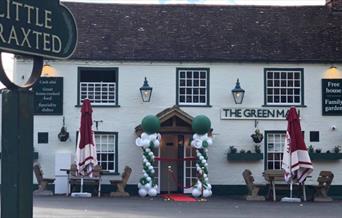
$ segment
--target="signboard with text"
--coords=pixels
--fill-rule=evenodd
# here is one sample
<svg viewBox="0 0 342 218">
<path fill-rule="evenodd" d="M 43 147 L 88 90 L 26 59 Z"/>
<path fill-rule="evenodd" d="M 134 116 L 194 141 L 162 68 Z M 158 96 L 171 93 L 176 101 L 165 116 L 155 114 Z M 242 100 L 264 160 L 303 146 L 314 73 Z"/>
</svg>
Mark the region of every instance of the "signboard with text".
<svg viewBox="0 0 342 218">
<path fill-rule="evenodd" d="M 286 120 L 286 118 L 287 112 L 289 108 L 222 108 L 220 114 L 220 118 L 223 120 Z M 300 112 L 297 108 L 298 112 L 299 117 L 300 116 Z"/>
<path fill-rule="evenodd" d="M 322 79 L 322 115 L 329 116 L 342 116 L 342 79 Z"/>
<path fill-rule="evenodd" d="M 77 40 L 77 31 L 75 21 L 70 11 L 57 0 L 34 1 L 30 0 L 0 0 L 0 49 L 6 51 L 15 53 L 33 55 L 52 58 L 63 59 L 71 56 L 76 46 Z"/>
<path fill-rule="evenodd" d="M 33 86 L 34 102 L 34 115 L 63 115 L 63 77 L 41 77 L 39 81 Z"/>
</svg>

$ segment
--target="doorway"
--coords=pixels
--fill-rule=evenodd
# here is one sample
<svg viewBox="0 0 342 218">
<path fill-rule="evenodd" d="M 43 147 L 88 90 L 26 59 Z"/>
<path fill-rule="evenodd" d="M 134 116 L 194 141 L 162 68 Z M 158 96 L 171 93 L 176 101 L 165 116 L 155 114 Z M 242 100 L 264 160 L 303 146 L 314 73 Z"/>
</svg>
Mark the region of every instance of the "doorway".
<svg viewBox="0 0 342 218">
<path fill-rule="evenodd" d="M 165 193 L 190 193 L 192 189 L 192 186 L 196 180 L 195 154 L 195 150 L 191 147 L 190 142 L 191 134 L 163 134 L 161 144 L 159 150 L 159 165 L 160 169 L 159 174 L 160 188 L 160 192 Z"/>
<path fill-rule="evenodd" d="M 156 160 L 154 164 L 155 174 L 155 179 L 158 184 L 158 192 L 167 193 L 191 193 L 192 187 L 195 183 L 197 178 L 196 175 L 196 154 L 195 149 L 191 147 L 190 142 L 192 134 L 192 130 L 191 125 L 192 121 L 192 117 L 177 106 L 173 106 L 164 110 L 156 115 L 160 120 L 161 126 L 160 130 L 161 138 L 161 142 L 159 148 L 153 150 Z M 137 135 L 140 135 L 142 131 L 141 124 L 135 128 Z"/>
</svg>

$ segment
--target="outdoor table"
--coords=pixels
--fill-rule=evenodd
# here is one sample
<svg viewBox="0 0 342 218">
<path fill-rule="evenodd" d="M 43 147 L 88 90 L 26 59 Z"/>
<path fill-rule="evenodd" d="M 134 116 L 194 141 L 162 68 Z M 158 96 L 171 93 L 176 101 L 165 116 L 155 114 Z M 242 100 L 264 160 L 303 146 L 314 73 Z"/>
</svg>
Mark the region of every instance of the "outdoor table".
<svg viewBox="0 0 342 218">
<path fill-rule="evenodd" d="M 72 176 L 70 175 L 71 169 L 60 169 L 60 171 L 63 171 L 67 173 L 68 175 L 68 182 L 67 180 L 68 186 L 68 196 L 71 191 L 70 188 L 71 190 L 70 180 L 80 180 L 80 193 L 83 193 L 83 187 L 84 183 L 87 183 L 87 181 L 91 182 L 98 181 L 98 197 L 100 197 L 101 185 L 101 181 L 100 177 L 96 177 L 82 176 Z M 109 171 L 105 170 L 101 170 L 100 173 L 101 175 L 109 173 Z"/>
<path fill-rule="evenodd" d="M 263 175 L 265 179 L 269 184 L 272 189 L 273 199 L 273 201 L 276 201 L 276 185 L 285 185 L 289 184 L 285 182 L 284 173 L 284 171 L 282 170 L 265 170 L 263 173 Z M 298 184 L 302 186 L 303 194 L 303 201 L 306 201 L 306 192 L 305 185 L 304 183 L 302 184 Z M 294 182 L 296 182 L 295 180 Z M 270 192 L 270 189 L 269 190 Z"/>
</svg>

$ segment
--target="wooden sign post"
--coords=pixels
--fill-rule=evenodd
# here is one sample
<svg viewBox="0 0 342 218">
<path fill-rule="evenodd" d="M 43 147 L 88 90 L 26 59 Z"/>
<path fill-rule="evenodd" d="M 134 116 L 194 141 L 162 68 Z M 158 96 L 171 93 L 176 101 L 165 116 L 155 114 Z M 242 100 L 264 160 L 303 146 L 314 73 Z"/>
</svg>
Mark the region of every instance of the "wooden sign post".
<svg viewBox="0 0 342 218">
<path fill-rule="evenodd" d="M 2 90 L 2 149 L 1 178 L 1 217 L 6 218 L 23 217 L 28 218 L 32 218 L 33 205 L 32 195 L 33 155 L 33 93 L 29 90 L 39 79 L 42 71 L 43 63 L 43 57 L 62 59 L 68 58 L 73 52 L 76 46 L 77 38 L 76 24 L 72 15 L 68 9 L 58 2 L 60 0 L 40 1 L 24 0 L 16 1 L 0 0 L 0 28 L 1 32 L 0 43 L 0 58 L 2 51 L 23 55 L 27 55 L 33 59 L 33 67 L 31 75 L 28 80 L 24 85 L 20 86 L 14 83 L 9 79 L 4 71 L 1 58 L 0 59 L 0 80 L 8 89 Z"/>
</svg>

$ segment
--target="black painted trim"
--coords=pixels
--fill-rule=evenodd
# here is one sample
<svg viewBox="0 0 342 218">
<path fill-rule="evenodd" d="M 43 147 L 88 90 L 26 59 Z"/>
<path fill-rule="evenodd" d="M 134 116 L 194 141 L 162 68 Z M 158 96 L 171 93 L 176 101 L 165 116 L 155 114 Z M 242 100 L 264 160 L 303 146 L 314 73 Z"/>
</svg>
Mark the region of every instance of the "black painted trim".
<svg viewBox="0 0 342 218">
<path fill-rule="evenodd" d="M 264 68 L 264 104 L 261 106 L 266 107 L 289 107 L 293 106 L 298 107 L 306 107 L 304 99 L 304 68 Z M 279 104 L 275 105 L 271 105 L 267 104 L 266 93 L 267 84 L 266 79 L 267 81 L 267 74 L 266 76 L 267 71 L 273 71 L 271 70 L 284 71 L 300 71 L 301 73 L 301 98 L 302 100 L 300 105 L 283 105 Z"/>
<path fill-rule="evenodd" d="M 118 132 L 112 131 L 94 131 L 95 134 L 111 134 L 115 135 L 115 167 L 114 172 L 108 173 L 105 175 L 120 175 L 118 171 Z M 76 133 L 76 145 L 75 145 L 77 148 L 77 144 L 79 132 L 78 130 Z"/>
<path fill-rule="evenodd" d="M 180 107 L 212 107 L 210 104 L 210 68 L 194 68 L 188 67 L 190 68 L 184 67 L 180 67 L 182 68 L 176 68 L 176 105 Z M 179 104 L 179 98 L 178 94 L 179 88 L 179 71 L 182 70 L 206 70 L 207 72 L 207 85 L 206 83 L 207 89 L 207 104 L 205 105 L 194 105 L 188 104 L 190 105 L 185 105 Z"/>
<path fill-rule="evenodd" d="M 265 130 L 264 133 L 264 155 L 265 153 L 264 158 L 264 170 L 267 170 L 267 162 L 268 158 L 267 147 L 267 134 L 272 133 L 279 133 L 283 134 L 286 133 L 286 130 Z"/>
<path fill-rule="evenodd" d="M 107 105 L 101 106 L 103 105 L 93 106 L 92 104 L 92 107 L 118 107 L 119 105 L 118 93 L 119 87 L 119 68 L 117 67 L 78 67 L 77 80 L 77 101 L 75 107 L 80 107 L 81 103 L 80 102 L 80 91 L 79 93 L 80 87 L 80 83 L 81 71 L 84 70 L 91 70 L 98 71 L 102 70 L 109 71 L 113 71 L 115 72 L 116 86 L 116 100 L 115 105 Z"/>
</svg>

